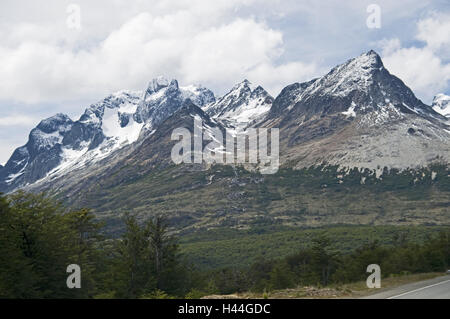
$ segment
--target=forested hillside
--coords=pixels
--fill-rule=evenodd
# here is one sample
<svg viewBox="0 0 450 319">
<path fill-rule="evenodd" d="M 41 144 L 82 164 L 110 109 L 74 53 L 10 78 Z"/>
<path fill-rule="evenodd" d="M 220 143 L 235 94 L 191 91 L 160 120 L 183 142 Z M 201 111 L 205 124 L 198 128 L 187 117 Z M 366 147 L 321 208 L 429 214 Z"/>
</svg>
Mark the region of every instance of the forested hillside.
<svg viewBox="0 0 450 319">
<path fill-rule="evenodd" d="M 193 248 L 185 249 L 181 255 L 177 238 L 171 236 L 162 215 L 146 222 L 139 222 L 133 215 L 125 214 L 122 219 L 125 231 L 116 239 L 106 238 L 102 232 L 102 225 L 88 209 L 70 210 L 46 196 L 20 192 L 0 199 L 0 298 L 166 298 L 177 297 L 196 298 L 209 294 L 225 294 L 243 291 L 267 291 L 305 285 L 317 285 L 326 286 L 333 283 L 345 283 L 365 279 L 367 264 L 377 263 L 381 266 L 383 276 L 406 273 L 438 272 L 445 271 L 450 264 L 450 232 L 444 226 L 425 236 L 406 236 L 405 229 L 389 229 L 396 234 L 389 245 L 374 240 L 360 245 L 355 240 L 354 249 L 338 250 L 332 243 L 335 232 L 321 233 L 306 232 L 309 244 L 290 254 L 280 251 L 279 257 L 260 255 L 248 266 L 224 267 L 218 264 L 208 270 L 202 270 L 196 262 L 196 258 L 189 258 Z M 69 289 L 65 283 L 69 274 L 65 271 L 70 263 L 81 266 L 81 289 Z"/>
</svg>

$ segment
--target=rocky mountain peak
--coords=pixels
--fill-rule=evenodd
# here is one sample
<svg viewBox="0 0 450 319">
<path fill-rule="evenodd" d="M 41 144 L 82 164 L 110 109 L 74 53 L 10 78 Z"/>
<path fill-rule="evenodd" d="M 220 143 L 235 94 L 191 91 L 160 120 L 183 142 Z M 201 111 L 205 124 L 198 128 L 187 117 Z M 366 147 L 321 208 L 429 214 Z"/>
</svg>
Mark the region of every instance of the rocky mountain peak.
<svg viewBox="0 0 450 319">
<path fill-rule="evenodd" d="M 261 86 L 254 87 L 249 80 L 244 80 L 233 87 L 230 91 L 215 102 L 205 106 L 204 111 L 213 118 L 217 118 L 224 122 L 224 124 L 234 127 L 241 127 L 243 128 L 253 123 L 258 119 L 262 119 L 267 113 L 272 105 L 273 99 Z"/>
<path fill-rule="evenodd" d="M 173 80 L 169 81 L 164 78 L 160 77 L 151 81 L 149 86 L 139 103 L 135 116 L 136 122 L 146 124 L 148 128 L 157 126 L 171 115 L 182 106 L 183 102 L 189 99 L 198 106 L 201 107 L 206 104 L 214 102 L 215 100 L 214 94 L 210 90 L 200 86 L 193 85 L 185 87 L 180 87 L 177 80 Z"/>
<path fill-rule="evenodd" d="M 89 106 L 81 117 L 79 121 L 85 124 L 97 126 L 101 126 L 103 117 L 104 117 L 105 109 L 121 109 L 121 112 L 134 113 L 139 102 L 140 96 L 143 94 L 139 91 L 134 91 L 122 90 L 115 93 L 111 94 L 98 102 Z"/>
<path fill-rule="evenodd" d="M 267 96 L 269 96 L 269 93 L 261 86 L 257 86 L 252 92 L 252 97 Z"/>
<path fill-rule="evenodd" d="M 385 68 L 380 57 L 375 51 L 371 50 L 355 58 L 349 60 L 335 67 L 327 74 L 317 79 L 303 83 L 299 83 L 289 86 L 282 91 L 275 101 L 269 117 L 273 118 L 288 112 L 287 118 L 303 118 L 307 120 L 315 117 L 336 114 L 341 114 L 349 118 L 359 118 L 363 115 L 374 112 L 385 113 L 384 119 L 400 118 L 403 114 L 415 114 L 421 116 L 435 117 L 439 116 L 430 107 L 421 102 L 403 82 Z"/>
<path fill-rule="evenodd" d="M 45 133 L 51 133 L 57 131 L 64 131 L 68 129 L 68 128 L 73 122 L 70 118 L 70 117 L 64 114 L 60 113 L 57 114 L 44 120 L 43 120 L 38 124 L 37 129 Z"/>
<path fill-rule="evenodd" d="M 353 63 L 358 65 L 363 68 L 375 70 L 379 69 L 383 67 L 384 67 L 382 60 L 378 53 L 373 50 L 369 50 L 368 52 L 364 53 L 359 56 L 349 61 L 353 61 Z"/>
<path fill-rule="evenodd" d="M 157 92 L 160 90 L 169 86 L 174 86 L 172 87 L 178 88 L 178 84 L 177 80 L 173 79 L 169 81 L 168 79 L 162 76 L 158 76 L 158 77 L 151 80 L 148 85 L 146 92 L 148 94 L 152 94 Z"/>
<path fill-rule="evenodd" d="M 384 67 L 381 58 L 375 51 L 372 50 L 355 58 L 351 59 L 344 63 L 335 67 L 327 74 L 314 84 L 310 93 L 314 93 L 315 90 L 320 90 L 322 94 L 329 94 L 343 96 L 348 94 L 354 89 L 362 90 L 366 89 L 376 81 L 375 77 L 383 71 Z"/>
<path fill-rule="evenodd" d="M 254 88 L 252 84 L 249 80 L 246 79 L 239 83 L 235 84 L 228 94 L 232 94 L 236 96 L 240 96 L 248 94 L 251 94 Z"/>
</svg>

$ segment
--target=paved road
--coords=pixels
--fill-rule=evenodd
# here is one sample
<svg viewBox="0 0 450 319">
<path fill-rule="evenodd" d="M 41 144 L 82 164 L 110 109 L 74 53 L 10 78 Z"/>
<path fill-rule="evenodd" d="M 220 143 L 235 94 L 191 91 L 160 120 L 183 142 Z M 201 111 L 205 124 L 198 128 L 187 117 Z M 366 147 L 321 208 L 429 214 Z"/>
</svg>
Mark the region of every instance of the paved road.
<svg viewBox="0 0 450 319">
<path fill-rule="evenodd" d="M 384 291 L 368 296 L 364 297 L 364 299 L 450 299 L 450 276 L 448 275 L 428 280 L 405 285 L 392 289 Z"/>
</svg>

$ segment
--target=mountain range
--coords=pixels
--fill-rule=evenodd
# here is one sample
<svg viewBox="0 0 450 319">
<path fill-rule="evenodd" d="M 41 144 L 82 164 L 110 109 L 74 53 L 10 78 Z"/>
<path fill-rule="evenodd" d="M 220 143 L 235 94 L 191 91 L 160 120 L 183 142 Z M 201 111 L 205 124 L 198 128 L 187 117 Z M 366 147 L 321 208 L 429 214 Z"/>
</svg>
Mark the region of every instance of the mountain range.
<svg viewBox="0 0 450 319">
<path fill-rule="evenodd" d="M 11 192 L 18 189 L 48 192 L 73 205 L 91 205 L 101 214 L 114 210 L 106 204 L 113 194 L 116 204 L 121 200 L 121 209 L 143 211 L 154 203 L 140 199 L 138 203 L 127 199 L 130 189 L 143 182 L 149 194 L 159 191 L 159 181 L 173 187 L 158 195 L 159 200 L 171 203 L 173 216 L 183 216 L 183 210 L 176 201 L 159 198 L 182 188 L 187 197 L 199 182 L 203 188 L 213 189 L 213 185 L 220 182 L 220 174 L 231 169 L 232 173 L 226 184 L 231 188 L 239 182 L 240 167 L 213 168 L 205 164 L 175 166 L 170 158 L 171 150 L 175 142 L 170 139 L 174 128 L 183 127 L 193 131 L 194 117 L 201 117 L 206 135 L 214 126 L 220 129 L 243 130 L 250 128 L 280 128 L 280 167 L 296 170 L 332 166 L 343 172 L 356 168 L 378 178 L 388 169 L 403 171 L 418 170 L 439 164 L 447 169 L 450 158 L 450 97 L 443 94 L 436 95 L 432 105 L 426 105 L 398 78 L 388 72 L 377 52 L 369 51 L 334 68 L 324 76 L 306 82 L 287 85 L 275 99 L 262 86 L 255 86 L 246 80 L 236 85 L 223 97 L 216 97 L 212 91 L 202 86 L 180 86 L 177 81 L 159 77 L 152 80 L 144 91 L 119 91 L 88 107 L 78 120 L 72 120 L 67 115 L 59 114 L 42 121 L 30 132 L 28 143 L 16 149 L 4 167 L 0 166 L 0 192 Z M 258 177 L 253 176 L 247 183 L 256 185 Z M 233 201 L 233 196 L 224 192 L 223 196 Z"/>
</svg>

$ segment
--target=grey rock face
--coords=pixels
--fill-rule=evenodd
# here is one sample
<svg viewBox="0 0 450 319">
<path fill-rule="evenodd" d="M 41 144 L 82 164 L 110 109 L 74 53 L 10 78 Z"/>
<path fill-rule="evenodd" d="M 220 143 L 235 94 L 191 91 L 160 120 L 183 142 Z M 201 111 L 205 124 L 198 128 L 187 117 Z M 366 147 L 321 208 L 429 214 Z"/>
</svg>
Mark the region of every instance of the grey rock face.
<svg viewBox="0 0 450 319">
<path fill-rule="evenodd" d="M 168 81 L 168 80 L 160 77 L 151 81 L 140 102 L 135 117 L 138 123 L 147 123 L 151 127 L 155 127 L 170 116 L 177 110 L 178 110 L 185 101 L 189 99 L 199 107 L 215 101 L 214 94 L 209 90 L 205 88 L 193 87 L 180 87 L 177 80 Z"/>
<path fill-rule="evenodd" d="M 286 86 L 275 99 L 272 107 L 269 114 L 269 117 L 276 117 L 282 115 L 283 112 L 296 103 L 298 98 L 304 90 L 314 83 L 317 79 L 308 82 L 300 83 L 296 83 Z"/>
</svg>

